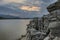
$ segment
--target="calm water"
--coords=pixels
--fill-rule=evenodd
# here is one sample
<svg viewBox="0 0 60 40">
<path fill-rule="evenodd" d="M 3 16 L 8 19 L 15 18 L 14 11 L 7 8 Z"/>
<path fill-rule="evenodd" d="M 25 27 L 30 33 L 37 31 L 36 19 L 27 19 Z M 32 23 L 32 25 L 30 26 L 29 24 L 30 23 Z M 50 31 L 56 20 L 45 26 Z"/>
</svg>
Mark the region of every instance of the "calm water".
<svg viewBox="0 0 60 40">
<path fill-rule="evenodd" d="M 29 24 L 29 21 L 31 20 L 23 20 L 19 19 L 21 20 L 0 20 L 0 40 L 15 40 L 19 38 L 20 36 L 21 35 L 26 33 L 26 28 L 27 26 L 25 25 Z"/>
</svg>

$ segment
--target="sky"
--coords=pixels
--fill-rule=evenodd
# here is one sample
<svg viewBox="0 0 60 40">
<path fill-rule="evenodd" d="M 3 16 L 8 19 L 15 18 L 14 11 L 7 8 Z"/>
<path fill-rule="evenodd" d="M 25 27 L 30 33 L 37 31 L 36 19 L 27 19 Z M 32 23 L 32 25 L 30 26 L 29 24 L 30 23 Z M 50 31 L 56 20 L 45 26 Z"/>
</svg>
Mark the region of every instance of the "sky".
<svg viewBox="0 0 60 40">
<path fill-rule="evenodd" d="M 58 0 L 0 0 L 0 15 L 3 14 L 4 15 L 8 15 L 15 16 L 23 18 L 27 18 L 40 17 L 49 13 L 46 8 L 51 4 L 57 1 Z"/>
</svg>

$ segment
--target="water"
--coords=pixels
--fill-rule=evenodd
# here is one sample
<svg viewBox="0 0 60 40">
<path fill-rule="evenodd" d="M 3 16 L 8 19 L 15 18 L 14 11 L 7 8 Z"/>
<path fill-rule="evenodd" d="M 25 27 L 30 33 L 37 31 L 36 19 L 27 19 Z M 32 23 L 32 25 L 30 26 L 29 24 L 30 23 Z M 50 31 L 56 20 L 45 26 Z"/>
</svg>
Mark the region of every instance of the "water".
<svg viewBox="0 0 60 40">
<path fill-rule="evenodd" d="M 18 19 L 20 20 L 0 20 L 0 40 L 17 40 L 19 38 L 21 38 L 19 37 L 23 34 L 26 34 L 26 30 L 27 26 L 25 25 L 29 24 L 29 21 L 31 20 L 24 20 Z"/>
</svg>

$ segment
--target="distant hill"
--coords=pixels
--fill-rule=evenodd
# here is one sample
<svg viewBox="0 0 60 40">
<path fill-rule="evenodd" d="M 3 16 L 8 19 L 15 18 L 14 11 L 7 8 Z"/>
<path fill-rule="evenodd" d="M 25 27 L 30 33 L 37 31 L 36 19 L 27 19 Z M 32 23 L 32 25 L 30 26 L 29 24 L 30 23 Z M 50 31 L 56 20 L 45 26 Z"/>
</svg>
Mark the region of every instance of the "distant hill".
<svg viewBox="0 0 60 40">
<path fill-rule="evenodd" d="M 0 19 L 36 19 L 36 17 L 32 18 L 23 18 L 16 16 L 8 15 L 0 14 Z"/>
<path fill-rule="evenodd" d="M 20 17 L 8 15 L 4 15 L 0 14 L 0 19 L 20 19 Z"/>
</svg>

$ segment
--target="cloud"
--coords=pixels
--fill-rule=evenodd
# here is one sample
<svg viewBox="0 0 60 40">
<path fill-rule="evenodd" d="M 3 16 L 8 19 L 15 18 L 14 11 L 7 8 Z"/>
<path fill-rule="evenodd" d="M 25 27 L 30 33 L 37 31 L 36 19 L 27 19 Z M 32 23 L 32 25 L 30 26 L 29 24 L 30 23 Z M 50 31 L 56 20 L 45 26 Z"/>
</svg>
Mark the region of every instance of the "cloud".
<svg viewBox="0 0 60 40">
<path fill-rule="evenodd" d="M 11 3 L 23 3 L 27 0 L 0 0 L 0 5 L 3 5 Z"/>
<path fill-rule="evenodd" d="M 41 8 L 36 6 L 22 6 L 18 8 L 20 8 L 20 9 L 28 11 L 40 11 Z"/>
<path fill-rule="evenodd" d="M 22 3 L 27 0 L 4 0 L 4 2 L 13 2 L 18 3 Z"/>
<path fill-rule="evenodd" d="M 56 1 L 57 0 L 50 0 L 52 1 L 46 0 L 0 0 L 0 6 L 2 5 L 3 7 L 0 7 L 0 12 L 0 14 L 7 14 L 11 15 L 15 16 L 13 15 L 25 18 L 27 17 L 29 18 L 32 17 L 30 18 L 35 17 L 40 17 L 40 16 L 48 13 L 47 9 L 45 8 L 49 5 L 51 4 L 49 3 L 52 3 Z M 5 5 L 3 5 L 3 4 L 4 4 Z M 26 17 L 26 15 L 27 15 L 27 16 Z"/>
</svg>

